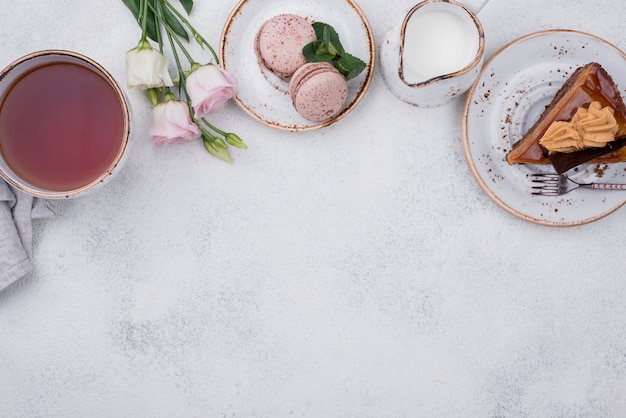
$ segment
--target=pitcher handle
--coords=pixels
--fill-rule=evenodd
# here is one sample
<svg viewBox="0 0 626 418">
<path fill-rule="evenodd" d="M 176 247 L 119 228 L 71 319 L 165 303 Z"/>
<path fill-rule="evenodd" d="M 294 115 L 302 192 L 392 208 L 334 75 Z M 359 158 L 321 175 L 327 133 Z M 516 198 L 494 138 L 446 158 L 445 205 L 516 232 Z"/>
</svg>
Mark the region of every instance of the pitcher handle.
<svg viewBox="0 0 626 418">
<path fill-rule="evenodd" d="M 475 14 L 478 14 L 480 11 L 485 5 L 489 0 L 462 0 L 461 2 Z"/>
</svg>

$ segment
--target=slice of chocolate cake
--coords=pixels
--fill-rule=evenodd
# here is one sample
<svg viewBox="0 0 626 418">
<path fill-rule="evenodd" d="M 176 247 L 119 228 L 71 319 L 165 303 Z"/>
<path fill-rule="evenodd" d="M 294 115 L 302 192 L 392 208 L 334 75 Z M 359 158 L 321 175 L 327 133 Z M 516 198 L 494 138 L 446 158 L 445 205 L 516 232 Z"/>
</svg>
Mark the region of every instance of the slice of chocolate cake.
<svg viewBox="0 0 626 418">
<path fill-rule="evenodd" d="M 548 158 L 555 169 L 556 173 L 561 174 L 579 165 L 587 162 L 601 160 L 597 163 L 602 163 L 602 157 L 606 155 L 615 153 L 626 146 L 626 136 L 615 139 L 603 147 L 597 148 L 589 148 L 573 152 L 562 153 L 564 152 L 549 153 Z"/>
<path fill-rule="evenodd" d="M 626 136 L 626 108 L 617 87 L 610 76 L 598 63 L 592 62 L 576 70 L 561 88 L 536 122 L 521 140 L 515 144 L 506 157 L 508 164 L 524 163 L 529 164 L 548 164 L 552 161 L 557 161 L 558 170 L 566 170 L 586 162 L 593 163 L 610 163 L 626 161 L 626 141 L 619 141 L 609 144 L 600 152 L 597 147 L 593 152 L 589 152 L 585 149 L 566 152 L 549 152 L 539 142 L 553 122 L 562 121 L 570 121 L 579 108 L 587 107 L 593 102 L 599 102 L 602 107 L 609 107 L 614 110 L 614 116 L 617 123 L 617 131 L 614 137 L 621 137 Z"/>
</svg>

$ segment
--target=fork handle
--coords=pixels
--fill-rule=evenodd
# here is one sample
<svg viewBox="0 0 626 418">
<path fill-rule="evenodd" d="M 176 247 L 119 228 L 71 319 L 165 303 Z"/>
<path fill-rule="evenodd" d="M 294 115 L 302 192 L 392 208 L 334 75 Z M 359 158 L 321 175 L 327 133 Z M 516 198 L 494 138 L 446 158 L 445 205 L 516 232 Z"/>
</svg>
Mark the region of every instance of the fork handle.
<svg viewBox="0 0 626 418">
<path fill-rule="evenodd" d="M 591 189 L 608 190 L 626 190 L 626 184 L 617 184 L 597 183 L 590 183 Z"/>
</svg>

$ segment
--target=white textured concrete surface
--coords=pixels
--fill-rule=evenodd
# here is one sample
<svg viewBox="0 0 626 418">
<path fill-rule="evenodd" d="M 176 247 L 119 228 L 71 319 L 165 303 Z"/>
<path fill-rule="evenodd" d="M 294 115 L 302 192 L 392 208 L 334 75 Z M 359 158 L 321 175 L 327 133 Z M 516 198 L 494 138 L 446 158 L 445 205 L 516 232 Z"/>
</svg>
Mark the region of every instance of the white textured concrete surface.
<svg viewBox="0 0 626 418">
<path fill-rule="evenodd" d="M 209 156 L 199 144 L 153 149 L 147 135 L 150 108 L 140 91 L 129 91 L 136 127 L 125 169 L 104 189 L 79 199 L 60 203 L 57 217 L 37 225 L 34 257 L 35 273 L 0 294 L 0 417 L 284 417 L 626 417 L 626 215 L 623 210 L 584 227 L 557 229 L 528 224 L 502 211 L 483 194 L 468 172 L 460 144 L 460 100 L 438 109 L 419 109 L 401 102 L 388 91 L 378 70 L 363 102 L 347 117 L 327 130 L 298 134 L 279 132 L 248 118 L 234 103 L 212 120 L 241 134 L 250 150 L 232 152 L 235 162 L 230 166 Z M 1 67 L 34 49 L 68 48 L 95 58 L 123 82 L 124 53 L 138 42 L 139 31 L 121 0 L 4 1 L 0 19 Z M 487 57 L 516 37 L 538 30 L 564 27 L 591 32 L 626 50 L 626 4 L 621 0 L 491 0 L 480 14 L 485 28 Z M 197 0 L 192 20 L 216 47 L 223 24 L 236 1 Z M 380 41 L 394 14 L 409 2 L 359 1 Z"/>
</svg>

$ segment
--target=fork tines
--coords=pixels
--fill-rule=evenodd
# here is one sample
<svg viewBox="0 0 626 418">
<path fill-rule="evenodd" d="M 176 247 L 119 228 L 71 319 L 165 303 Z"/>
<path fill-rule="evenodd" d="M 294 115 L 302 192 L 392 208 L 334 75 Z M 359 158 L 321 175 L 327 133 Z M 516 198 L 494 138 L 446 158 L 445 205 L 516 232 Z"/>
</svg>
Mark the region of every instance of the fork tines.
<svg viewBox="0 0 626 418">
<path fill-rule="evenodd" d="M 531 187 L 536 191 L 532 192 L 533 195 L 560 195 L 560 184 L 561 176 L 557 174 L 534 173 L 531 174 L 532 178 L 532 182 L 537 185 Z"/>
<path fill-rule="evenodd" d="M 531 193 L 532 195 L 549 196 L 557 196 L 562 194 L 557 187 L 552 186 L 546 187 L 537 186 L 532 188 L 536 190 Z"/>
<path fill-rule="evenodd" d="M 531 173 L 533 174 L 529 174 L 533 177 L 533 181 L 539 182 L 548 181 L 559 181 L 562 177 L 562 175 L 549 173 Z"/>
</svg>

